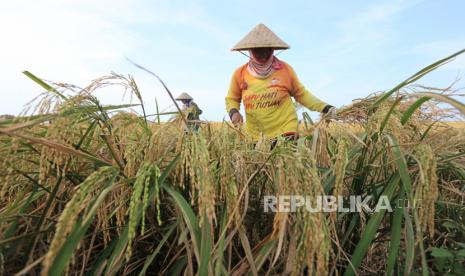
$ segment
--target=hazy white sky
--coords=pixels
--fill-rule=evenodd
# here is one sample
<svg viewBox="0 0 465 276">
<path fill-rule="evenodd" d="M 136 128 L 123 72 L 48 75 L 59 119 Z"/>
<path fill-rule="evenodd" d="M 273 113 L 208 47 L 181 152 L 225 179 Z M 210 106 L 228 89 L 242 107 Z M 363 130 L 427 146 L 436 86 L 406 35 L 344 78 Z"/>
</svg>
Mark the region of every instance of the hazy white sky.
<svg viewBox="0 0 465 276">
<path fill-rule="evenodd" d="M 327 102 L 337 106 L 348 104 L 354 99 L 364 97 L 372 92 L 388 89 L 425 66 L 465 47 L 465 1 L 450 1 L 404 1 L 400 0 L 382 1 L 216 1 L 76 0 L 24 0 L 8 1 L 2 0 L 0 12 L 0 81 L 2 88 L 0 103 L 0 114 L 18 114 L 22 109 L 24 104 L 41 92 L 41 88 L 20 73 L 26 69 L 44 79 L 84 86 L 94 79 L 114 71 L 118 73 L 134 75 L 139 84 L 150 113 L 154 113 L 155 97 L 162 108 L 168 108 L 171 104 L 165 92 L 155 79 L 125 61 L 126 56 L 158 74 L 175 94 L 186 91 L 192 95 L 204 111 L 203 118 L 210 120 L 220 120 L 225 116 L 224 99 L 233 70 L 247 61 L 245 57 L 228 50 L 258 23 L 264 23 L 290 45 L 291 49 L 278 56 L 292 65 L 303 83 L 315 94 Z M 464 73 L 465 58 L 461 57 L 423 79 L 420 83 L 438 87 L 446 86 Z M 99 96 L 104 103 L 122 103 L 122 92 L 116 89 L 103 91 Z M 457 85 L 465 86 L 463 80 Z"/>
</svg>

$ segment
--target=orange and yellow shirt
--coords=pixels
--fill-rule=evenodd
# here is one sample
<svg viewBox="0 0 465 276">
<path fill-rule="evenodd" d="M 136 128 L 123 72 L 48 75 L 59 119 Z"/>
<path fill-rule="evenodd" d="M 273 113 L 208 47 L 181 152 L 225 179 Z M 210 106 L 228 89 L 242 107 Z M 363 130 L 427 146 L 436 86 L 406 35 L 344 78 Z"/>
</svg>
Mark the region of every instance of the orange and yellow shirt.
<svg viewBox="0 0 465 276">
<path fill-rule="evenodd" d="M 227 112 L 234 108 L 240 111 L 240 105 L 242 101 L 245 111 L 245 128 L 247 132 L 255 138 L 259 138 L 261 133 L 267 137 L 273 138 L 289 132 L 297 132 L 298 124 L 297 113 L 293 102 L 292 97 L 300 104 L 311 110 L 321 112 L 327 104 L 316 97 L 307 90 L 300 82 L 291 66 L 281 60 L 282 65 L 280 69 L 275 71 L 268 77 L 264 79 L 257 78 L 250 74 L 247 69 L 247 64 L 240 67 L 234 72 L 226 99 L 225 98 Z"/>
</svg>

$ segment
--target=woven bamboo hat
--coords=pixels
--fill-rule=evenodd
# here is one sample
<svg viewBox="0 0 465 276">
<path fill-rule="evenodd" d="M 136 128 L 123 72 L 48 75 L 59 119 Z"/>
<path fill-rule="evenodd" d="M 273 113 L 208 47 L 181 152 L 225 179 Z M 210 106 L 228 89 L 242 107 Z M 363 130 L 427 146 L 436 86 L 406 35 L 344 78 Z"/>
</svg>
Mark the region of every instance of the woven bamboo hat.
<svg viewBox="0 0 465 276">
<path fill-rule="evenodd" d="M 186 93 L 183 93 L 179 95 L 176 99 L 177 100 L 193 100 L 193 99 L 190 95 Z"/>
<path fill-rule="evenodd" d="M 263 24 L 258 24 L 241 40 L 230 50 L 234 51 L 247 50 L 249 49 L 267 47 L 277 49 L 288 49 L 291 47 L 282 40 L 267 27 Z"/>
</svg>

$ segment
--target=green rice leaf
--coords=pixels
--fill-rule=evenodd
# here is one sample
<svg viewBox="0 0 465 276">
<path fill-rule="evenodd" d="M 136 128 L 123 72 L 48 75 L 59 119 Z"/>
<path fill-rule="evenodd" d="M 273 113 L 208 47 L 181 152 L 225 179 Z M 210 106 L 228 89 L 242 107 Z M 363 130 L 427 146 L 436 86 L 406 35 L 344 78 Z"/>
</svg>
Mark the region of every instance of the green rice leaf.
<svg viewBox="0 0 465 276">
<path fill-rule="evenodd" d="M 379 228 L 379 226 L 383 218 L 386 211 L 387 210 L 383 209 L 382 210 L 373 214 L 368 221 L 365 230 L 362 235 L 360 240 L 357 245 L 353 253 L 350 261 L 352 265 L 348 265 L 346 271 L 344 272 L 344 276 L 355 275 L 355 269 L 359 267 L 371 244 Z M 382 194 L 383 195 L 388 197 L 389 201 L 393 198 L 393 195 L 397 187 L 400 178 L 398 174 L 396 174 L 390 180 Z"/>
<path fill-rule="evenodd" d="M 48 91 L 53 93 L 65 100 L 68 98 L 39 78 L 28 71 L 23 71 L 24 76 L 25 75 L 35 82 Z"/>
</svg>

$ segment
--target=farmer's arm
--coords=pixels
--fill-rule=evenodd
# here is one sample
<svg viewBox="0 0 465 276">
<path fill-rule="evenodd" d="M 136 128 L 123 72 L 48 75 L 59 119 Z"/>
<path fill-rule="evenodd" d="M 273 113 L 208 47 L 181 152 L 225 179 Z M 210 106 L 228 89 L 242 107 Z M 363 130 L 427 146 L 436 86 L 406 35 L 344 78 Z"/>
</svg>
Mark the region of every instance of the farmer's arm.
<svg viewBox="0 0 465 276">
<path fill-rule="evenodd" d="M 231 116 L 231 111 L 235 110 L 239 111 L 241 101 L 242 93 L 241 88 L 240 90 L 239 78 L 238 74 L 239 74 L 238 70 L 236 70 L 233 75 L 230 84 L 229 88 L 228 93 L 225 99 L 226 106 L 226 110 Z"/>
<path fill-rule="evenodd" d="M 297 76 L 293 69 L 288 65 L 291 81 L 291 94 L 295 99 L 299 103 L 312 111 L 323 112 L 327 111 L 331 106 L 321 100 L 315 96 L 308 90 L 304 87 L 297 77 Z"/>
</svg>

